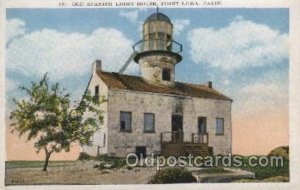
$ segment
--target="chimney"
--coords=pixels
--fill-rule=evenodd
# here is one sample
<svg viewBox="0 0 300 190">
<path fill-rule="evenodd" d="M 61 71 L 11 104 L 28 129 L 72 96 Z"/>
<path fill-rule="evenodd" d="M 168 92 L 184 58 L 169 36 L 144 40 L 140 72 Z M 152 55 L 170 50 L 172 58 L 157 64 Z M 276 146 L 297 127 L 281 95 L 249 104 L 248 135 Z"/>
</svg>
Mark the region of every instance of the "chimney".
<svg viewBox="0 0 300 190">
<path fill-rule="evenodd" d="M 207 81 L 207 84 L 208 88 L 212 88 L 212 81 Z"/>
<path fill-rule="evenodd" d="M 102 68 L 102 64 L 101 60 L 95 60 L 92 65 L 92 72 L 95 73 L 100 71 L 101 73 Z"/>
</svg>

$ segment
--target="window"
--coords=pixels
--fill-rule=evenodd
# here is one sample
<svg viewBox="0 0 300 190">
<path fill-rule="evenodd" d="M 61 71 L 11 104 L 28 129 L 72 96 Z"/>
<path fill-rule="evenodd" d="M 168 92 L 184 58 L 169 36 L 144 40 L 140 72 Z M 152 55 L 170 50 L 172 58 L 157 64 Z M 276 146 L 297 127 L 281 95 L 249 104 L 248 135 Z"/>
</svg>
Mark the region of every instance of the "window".
<svg viewBox="0 0 300 190">
<path fill-rule="evenodd" d="M 125 132 L 131 132 L 131 124 L 132 116 L 131 112 L 122 112 L 121 110 L 120 115 L 120 131 Z"/>
<path fill-rule="evenodd" d="M 224 118 L 216 118 L 216 135 L 224 135 Z"/>
<path fill-rule="evenodd" d="M 153 113 L 144 113 L 144 132 L 154 132 L 155 130 L 155 117 Z"/>
<path fill-rule="evenodd" d="M 206 117 L 198 117 L 198 133 L 206 133 L 207 132 L 206 121 Z"/>
<path fill-rule="evenodd" d="M 169 68 L 163 68 L 162 73 L 162 80 L 166 81 L 170 81 L 171 77 L 170 74 L 171 76 L 171 72 Z"/>
<path fill-rule="evenodd" d="M 99 85 L 97 85 L 96 87 L 95 85 L 95 90 L 94 95 L 95 93 L 95 98 L 99 98 Z"/>
<path fill-rule="evenodd" d="M 155 37 L 155 33 L 151 33 L 150 35 L 149 33 L 149 49 L 152 50 L 155 48 L 155 44 L 156 40 Z"/>
<path fill-rule="evenodd" d="M 170 51 L 172 50 L 172 39 L 170 35 L 167 35 L 167 50 Z"/>
<path fill-rule="evenodd" d="M 165 42 L 166 42 L 165 38 L 165 34 L 164 33 L 160 33 L 159 31 L 158 36 L 158 50 L 165 50 L 166 49 L 165 46 Z"/>
<path fill-rule="evenodd" d="M 159 22 L 155 23 L 157 31 L 162 33 L 166 33 L 167 32 L 167 28 L 163 22 Z"/>
</svg>

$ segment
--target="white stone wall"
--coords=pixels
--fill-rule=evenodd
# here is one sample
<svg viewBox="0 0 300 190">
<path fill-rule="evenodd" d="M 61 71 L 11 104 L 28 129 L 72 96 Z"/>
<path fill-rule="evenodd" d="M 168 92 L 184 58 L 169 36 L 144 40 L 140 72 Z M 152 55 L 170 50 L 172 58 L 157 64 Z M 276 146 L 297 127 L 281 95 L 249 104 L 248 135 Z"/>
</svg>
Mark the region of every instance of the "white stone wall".
<svg viewBox="0 0 300 190">
<path fill-rule="evenodd" d="M 97 141 L 98 140 L 94 138 L 98 138 L 102 136 L 101 133 L 104 134 L 105 134 L 105 141 L 104 146 L 99 147 L 94 144 L 91 146 L 84 146 L 82 147 L 82 151 L 88 153 L 89 155 L 96 156 L 98 152 L 98 147 L 99 149 L 99 153 L 102 154 L 107 154 L 107 145 L 108 137 L 107 132 L 108 134 L 108 127 L 107 129 L 108 123 L 108 118 L 107 107 L 108 103 L 107 102 L 103 102 L 105 103 L 100 104 L 100 109 L 104 111 L 103 115 L 104 117 L 103 123 L 100 127 L 100 130 L 96 132 L 96 133 L 91 140 Z M 99 97 L 103 97 L 103 98 L 107 99 L 108 95 L 108 89 L 106 85 L 99 77 L 94 71 L 89 85 L 88 88 L 88 89 L 94 97 L 95 87 L 95 86 L 99 85 Z"/>
<path fill-rule="evenodd" d="M 107 149 L 109 155 L 124 156 L 128 153 L 135 152 L 135 146 L 147 146 L 147 154 L 159 152 L 160 150 L 160 132 L 170 132 L 172 129 L 171 125 L 173 113 L 178 113 L 182 112 L 183 116 L 183 130 L 186 132 L 198 132 L 198 117 L 207 117 L 207 130 L 209 134 L 209 146 L 214 147 L 214 154 L 228 154 L 231 150 L 231 102 L 218 100 L 187 97 L 179 97 L 154 93 L 137 92 L 122 90 L 114 90 L 110 89 L 108 92 L 109 99 L 108 104 L 108 151 Z M 120 132 L 120 111 L 128 111 L 132 112 L 132 132 Z M 155 133 L 144 133 L 143 131 L 144 127 L 143 114 L 146 113 L 155 113 Z M 224 118 L 224 136 L 215 136 L 215 118 L 220 117 Z"/>
<path fill-rule="evenodd" d="M 184 111 L 184 132 L 198 132 L 198 117 L 207 117 L 207 131 L 209 135 L 209 146 L 212 146 L 215 155 L 220 154 L 227 154 L 231 152 L 232 137 L 231 132 L 232 128 L 231 127 L 231 101 L 223 101 L 219 100 L 207 99 L 192 98 L 192 99 L 185 102 Z M 216 135 L 216 118 L 224 118 L 224 135 Z"/>
</svg>

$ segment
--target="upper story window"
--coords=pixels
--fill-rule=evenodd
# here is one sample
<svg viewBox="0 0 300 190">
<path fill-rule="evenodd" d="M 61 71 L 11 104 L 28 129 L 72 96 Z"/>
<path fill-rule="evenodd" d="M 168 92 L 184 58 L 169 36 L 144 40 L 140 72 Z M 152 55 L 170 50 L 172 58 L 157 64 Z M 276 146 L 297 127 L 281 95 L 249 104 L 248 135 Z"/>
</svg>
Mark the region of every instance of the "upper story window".
<svg viewBox="0 0 300 190">
<path fill-rule="evenodd" d="M 95 87 L 95 91 L 94 92 L 95 96 L 99 96 L 99 85 L 98 85 L 96 86 Z"/>
<path fill-rule="evenodd" d="M 154 132 L 155 130 L 155 115 L 152 113 L 144 113 L 144 132 Z"/>
<path fill-rule="evenodd" d="M 158 44 L 157 44 L 158 46 L 158 50 L 165 50 L 166 48 L 165 42 L 166 43 L 165 37 L 165 33 L 163 33 L 159 32 L 158 35 Z"/>
<path fill-rule="evenodd" d="M 167 45 L 167 50 L 170 51 L 172 50 L 172 37 L 169 35 L 167 35 L 167 43 L 166 47 Z"/>
<path fill-rule="evenodd" d="M 95 100 L 97 100 L 98 102 L 99 98 L 99 85 L 97 85 L 96 87 L 95 85 L 94 94 Z"/>
<path fill-rule="evenodd" d="M 216 135 L 224 135 L 224 118 L 216 118 Z"/>
<path fill-rule="evenodd" d="M 169 68 L 163 68 L 162 73 L 162 80 L 165 81 L 170 81 L 171 79 L 171 72 Z"/>
<path fill-rule="evenodd" d="M 198 133 L 206 133 L 207 132 L 206 121 L 206 117 L 198 117 Z"/>
<path fill-rule="evenodd" d="M 123 132 L 131 132 L 132 128 L 131 129 L 132 117 L 132 113 L 130 112 L 125 112 L 121 111 L 120 114 L 120 131 Z"/>
<path fill-rule="evenodd" d="M 155 49 L 155 45 L 157 40 L 156 41 L 156 37 L 155 33 L 151 33 L 150 35 L 149 33 L 149 48 L 150 50 L 154 50 Z"/>
</svg>

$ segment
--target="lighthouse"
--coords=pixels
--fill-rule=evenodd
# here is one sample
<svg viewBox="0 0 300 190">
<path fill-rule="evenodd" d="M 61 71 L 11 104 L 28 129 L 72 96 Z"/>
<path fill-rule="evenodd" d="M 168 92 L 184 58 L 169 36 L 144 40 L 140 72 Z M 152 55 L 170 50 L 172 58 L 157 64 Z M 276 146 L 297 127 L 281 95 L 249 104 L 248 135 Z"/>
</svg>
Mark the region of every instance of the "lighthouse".
<svg viewBox="0 0 300 190">
<path fill-rule="evenodd" d="M 93 155 L 104 154 L 110 156 L 126 157 L 129 153 L 136 153 L 136 155 L 147 155 L 156 154 L 165 156 L 200 155 L 227 154 L 231 152 L 231 107 L 232 99 L 213 88 L 211 83 L 206 84 L 186 83 L 175 79 L 175 69 L 177 64 L 181 62 L 182 45 L 174 40 L 173 33 L 173 25 L 169 17 L 157 11 L 145 19 L 143 24 L 142 39 L 133 45 L 133 52 L 122 66 L 118 73 L 105 71 L 100 60 L 96 60 L 93 65 L 93 71 L 86 92 L 90 92 L 96 98 L 103 97 L 106 101 L 100 106 L 104 113 L 103 124 L 94 136 L 92 145 L 83 148 L 88 154 Z M 140 76 L 124 74 L 124 72 L 133 59 L 138 64 L 141 70 Z"/>
<path fill-rule="evenodd" d="M 141 75 L 147 82 L 154 83 L 160 85 L 175 85 L 175 69 L 176 65 L 182 60 L 182 56 L 180 54 L 182 51 L 182 45 L 173 39 L 173 25 L 169 17 L 164 14 L 157 11 L 148 17 L 145 21 L 143 25 L 143 39 L 134 45 L 135 54 L 134 61 L 139 64 Z"/>
</svg>

